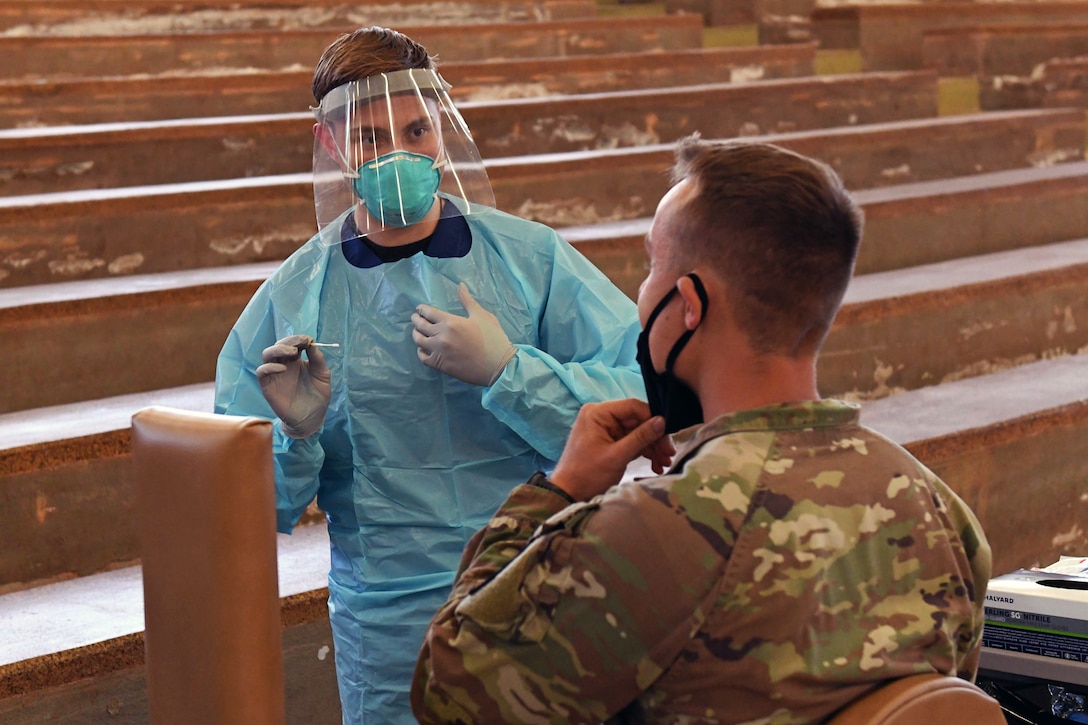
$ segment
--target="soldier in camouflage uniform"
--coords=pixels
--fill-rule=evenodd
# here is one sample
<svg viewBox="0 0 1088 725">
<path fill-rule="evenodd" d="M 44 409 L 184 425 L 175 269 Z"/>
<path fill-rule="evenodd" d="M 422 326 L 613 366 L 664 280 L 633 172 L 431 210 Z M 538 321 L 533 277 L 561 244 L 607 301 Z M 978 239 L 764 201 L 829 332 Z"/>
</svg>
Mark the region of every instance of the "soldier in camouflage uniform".
<svg viewBox="0 0 1088 725">
<path fill-rule="evenodd" d="M 419 660 L 412 692 L 413 710 L 422 723 L 817 723 L 888 679 L 928 671 L 974 678 L 977 666 L 991 553 L 975 516 L 954 492 L 901 447 L 860 424 L 856 406 L 818 397 L 815 361 L 849 281 L 861 232 L 861 214 L 832 171 L 822 164 L 767 144 L 706 142 L 694 137 L 680 143 L 673 175 L 677 182 L 661 202 L 646 242 L 652 267 L 639 293 L 640 353 L 650 404 L 632 400 L 585 405 L 553 474 L 539 473 L 517 488 L 467 547 L 452 595 L 432 621 Z M 703 417 L 676 437 L 676 458 L 666 475 L 620 482 L 628 463 L 645 454 L 658 471 L 673 453 L 667 432 Z"/>
</svg>

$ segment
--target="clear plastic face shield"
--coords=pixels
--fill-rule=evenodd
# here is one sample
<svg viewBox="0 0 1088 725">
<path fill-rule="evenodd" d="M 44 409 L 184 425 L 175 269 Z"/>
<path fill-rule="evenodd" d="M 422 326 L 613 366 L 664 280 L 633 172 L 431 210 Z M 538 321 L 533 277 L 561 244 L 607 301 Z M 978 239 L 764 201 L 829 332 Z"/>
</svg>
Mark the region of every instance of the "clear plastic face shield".
<svg viewBox="0 0 1088 725">
<path fill-rule="evenodd" d="M 338 220 L 351 208 L 359 236 L 402 228 L 447 216 L 469 215 L 479 206 L 494 207 L 494 195 L 479 152 L 463 118 L 448 95 L 449 85 L 433 70 L 414 69 L 378 74 L 334 88 L 313 111 L 316 119 L 313 167 L 315 203 L 319 230 Z M 351 237 L 327 234 L 330 244 Z"/>
</svg>

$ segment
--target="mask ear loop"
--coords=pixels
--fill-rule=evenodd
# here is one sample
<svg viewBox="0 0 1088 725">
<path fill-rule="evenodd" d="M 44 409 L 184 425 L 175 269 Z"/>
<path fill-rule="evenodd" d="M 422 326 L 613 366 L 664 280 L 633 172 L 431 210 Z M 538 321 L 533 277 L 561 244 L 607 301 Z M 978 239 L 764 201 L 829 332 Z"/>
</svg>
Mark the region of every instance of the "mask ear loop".
<svg viewBox="0 0 1088 725">
<path fill-rule="evenodd" d="M 361 177 L 357 170 L 352 169 L 351 165 L 343 151 L 338 144 L 334 144 L 340 161 L 343 165 L 344 170 L 343 174 L 345 178 L 356 179 Z"/>
<path fill-rule="evenodd" d="M 699 322 L 696 326 L 680 336 L 668 355 L 665 367 L 665 371 L 671 371 L 677 358 L 682 351 L 705 317 L 708 306 L 708 296 L 704 284 L 695 272 L 685 275 L 691 280 L 702 305 L 702 309 Z M 676 286 L 663 302 L 667 300 L 679 290 Z M 660 311 L 655 309 L 654 315 Z M 659 303 L 659 307 L 664 306 Z"/>
</svg>

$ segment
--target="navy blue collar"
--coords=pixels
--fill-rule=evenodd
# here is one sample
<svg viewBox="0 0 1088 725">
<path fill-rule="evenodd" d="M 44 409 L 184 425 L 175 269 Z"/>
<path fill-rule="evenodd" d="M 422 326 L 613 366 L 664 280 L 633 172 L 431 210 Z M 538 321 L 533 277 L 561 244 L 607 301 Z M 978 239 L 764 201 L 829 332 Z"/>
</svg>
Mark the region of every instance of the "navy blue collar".
<svg viewBox="0 0 1088 725">
<path fill-rule="evenodd" d="M 434 258 L 458 258 L 467 255 L 472 245 L 471 231 L 463 216 L 457 215 L 440 218 L 431 236 L 409 244 L 397 247 L 379 247 L 360 234 L 356 226 L 353 214 L 347 214 L 341 229 L 341 246 L 346 259 L 355 267 L 366 269 L 407 258 L 421 252 L 427 256 Z"/>
</svg>

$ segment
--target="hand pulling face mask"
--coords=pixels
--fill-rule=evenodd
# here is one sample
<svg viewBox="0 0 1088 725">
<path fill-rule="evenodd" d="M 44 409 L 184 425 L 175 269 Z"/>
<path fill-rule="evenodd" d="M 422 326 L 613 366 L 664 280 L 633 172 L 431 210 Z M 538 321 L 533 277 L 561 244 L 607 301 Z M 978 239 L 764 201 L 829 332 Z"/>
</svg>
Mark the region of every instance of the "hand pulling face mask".
<svg viewBox="0 0 1088 725">
<path fill-rule="evenodd" d="M 703 411 L 698 397 L 690 387 L 675 376 L 673 369 L 677 358 L 697 328 L 689 330 L 682 334 L 669 352 L 663 373 L 657 372 L 651 358 L 649 343 L 649 334 L 654 322 L 678 290 L 675 285 L 660 301 L 651 313 L 637 341 L 637 358 L 645 384 L 651 415 L 664 415 L 666 432 L 670 434 L 691 426 L 703 423 Z M 691 279 L 703 305 L 701 322 L 706 313 L 708 298 L 704 285 L 694 272 L 686 275 Z"/>
<path fill-rule="evenodd" d="M 412 226 L 422 220 L 431 209 L 441 180 L 440 164 L 428 156 L 404 151 L 395 151 L 383 155 L 360 166 L 352 182 L 356 194 L 364 203 L 370 215 L 384 224 L 400 227 Z"/>
</svg>

